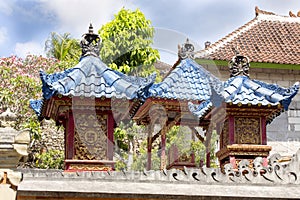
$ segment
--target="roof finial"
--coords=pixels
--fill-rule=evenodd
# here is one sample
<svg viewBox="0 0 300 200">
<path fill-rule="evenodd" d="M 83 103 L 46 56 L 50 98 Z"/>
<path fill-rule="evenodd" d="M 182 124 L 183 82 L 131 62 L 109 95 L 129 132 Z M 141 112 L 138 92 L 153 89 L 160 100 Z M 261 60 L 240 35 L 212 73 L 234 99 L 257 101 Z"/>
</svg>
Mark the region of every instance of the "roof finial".
<svg viewBox="0 0 300 200">
<path fill-rule="evenodd" d="M 255 12 L 256 18 L 259 14 L 272 15 L 277 15 L 275 13 L 267 11 L 262 10 L 257 7 L 259 6 L 256 6 L 255 8 Z"/>
<path fill-rule="evenodd" d="M 90 23 L 89 30 L 89 34 L 93 34 L 93 28 L 92 23 Z"/>
<path fill-rule="evenodd" d="M 232 50 L 235 52 L 235 56 L 232 59 L 228 64 L 230 73 L 230 77 L 234 77 L 236 76 L 243 75 L 249 77 L 249 69 L 250 65 L 249 60 L 248 58 L 242 55 L 240 55 L 240 53 L 238 49 L 238 46 L 237 46 Z"/>
<path fill-rule="evenodd" d="M 89 56 L 90 55 L 98 57 L 99 56 L 100 46 L 100 42 L 101 40 L 98 34 L 95 34 L 93 31 L 93 27 L 91 22 L 88 31 L 88 33 L 83 34 L 82 39 L 80 43 L 82 49 L 82 53 L 81 57 Z"/>
<path fill-rule="evenodd" d="M 292 17 L 298 17 L 291 11 L 289 11 L 289 16 Z"/>
<path fill-rule="evenodd" d="M 188 37 L 186 41 L 182 46 L 178 45 L 178 55 L 180 59 L 192 58 L 193 60 L 194 56 L 194 45 L 190 43 Z"/>
</svg>

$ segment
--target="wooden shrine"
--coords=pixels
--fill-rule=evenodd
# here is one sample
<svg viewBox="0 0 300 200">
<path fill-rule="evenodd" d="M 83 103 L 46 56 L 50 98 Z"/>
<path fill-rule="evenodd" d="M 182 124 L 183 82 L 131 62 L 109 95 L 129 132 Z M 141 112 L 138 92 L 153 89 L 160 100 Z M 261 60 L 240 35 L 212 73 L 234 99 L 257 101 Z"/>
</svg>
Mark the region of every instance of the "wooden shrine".
<svg viewBox="0 0 300 200">
<path fill-rule="evenodd" d="M 144 89 L 153 83 L 155 79 L 155 74 L 147 78 L 135 77 L 131 77 L 115 71 L 106 66 L 99 58 L 99 51 L 100 39 L 98 35 L 93 33 L 93 28 L 90 24 L 89 32 L 84 34 L 81 42 L 82 54 L 80 61 L 76 66 L 59 73 L 49 74 L 41 72 L 41 77 L 43 85 L 43 100 L 33 101 L 30 103 L 42 121 L 43 118 L 56 120 L 57 125 L 62 125 L 65 129 L 65 170 L 113 170 L 115 162 L 113 159 L 114 153 L 114 129 L 120 120 L 129 118 L 129 113 L 134 111 L 140 104 L 140 97 Z"/>
<path fill-rule="evenodd" d="M 211 88 L 210 82 L 214 80 L 219 83 L 221 82 L 215 77 L 193 60 L 194 47 L 187 39 L 186 43 L 179 47 L 178 56 L 180 57 L 173 67 L 165 77 L 161 83 L 154 84 L 149 88 L 148 95 L 144 103 L 133 117 L 134 120 L 139 124 L 148 125 L 148 143 L 147 147 L 148 155 L 147 165 L 146 169 L 151 170 L 151 154 L 153 142 L 158 138 L 161 137 L 160 145 L 161 169 L 168 169 L 172 168 L 183 169 L 183 167 L 196 167 L 195 158 L 193 151 L 188 155 L 180 155 L 177 147 L 173 144 L 167 154 L 166 143 L 166 134 L 173 126 L 177 125 L 189 127 L 191 131 L 191 136 L 190 140 L 194 140 L 197 138 L 203 142 L 204 142 L 204 138 L 197 131 L 194 127 L 202 127 L 206 132 L 208 139 L 212 131 L 209 127 L 209 120 L 200 120 L 191 113 L 189 104 L 192 102 L 198 104 L 210 98 Z M 209 150 L 207 147 L 207 166 L 210 166 L 209 160 L 210 156 Z M 158 126 L 160 131 L 154 132 L 154 127 Z M 208 146 L 209 142 L 208 141 L 204 143 Z M 218 87 L 216 83 L 214 87 Z"/>
<path fill-rule="evenodd" d="M 139 124 L 148 126 L 147 152 L 148 152 L 146 169 L 151 170 L 151 161 L 152 147 L 155 140 L 161 136 L 160 147 L 161 169 L 192 167 L 196 166 L 194 153 L 190 151 L 189 155 L 180 156 L 176 145 L 172 145 L 167 154 L 166 145 L 166 134 L 174 125 L 187 126 L 191 131 L 190 141 L 197 139 L 204 143 L 206 148 L 206 166 L 210 168 L 211 139 L 212 133 L 215 129 L 220 137 L 220 149 L 216 154 L 222 167 L 227 163 L 231 163 L 235 168 L 241 159 L 248 159 L 252 162 L 255 157 L 262 157 L 264 166 L 271 149 L 267 144 L 266 125 L 270 122 L 286 108 L 287 110 L 292 98 L 298 93 L 299 83 L 289 88 L 282 88 L 275 84 L 269 84 L 249 78 L 249 59 L 237 53 L 229 64 L 231 74 L 231 78 L 224 83 L 193 60 L 194 46 L 188 41 L 180 47 L 178 53 L 179 59 L 161 83 L 154 83 L 155 74 L 145 78 L 130 76 L 115 71 L 106 66 L 99 57 L 99 49 L 100 39 L 98 35 L 93 33 L 93 29 L 91 25 L 88 33 L 84 34 L 81 42 L 82 54 L 80 61 L 77 65 L 60 73 L 48 74 L 41 72 L 43 100 L 31 101 L 31 105 L 41 120 L 45 118 L 54 120 L 65 128 L 65 169 L 70 171 L 75 170 L 114 170 L 114 129 L 120 120 L 133 119 Z M 201 127 L 205 132 L 203 137 L 198 132 L 196 127 Z"/>
<path fill-rule="evenodd" d="M 217 106 L 208 106 L 208 103 L 199 106 L 197 112 L 193 112 L 200 118 L 210 120 L 210 123 L 220 136 L 220 145 L 219 150 L 216 154 L 219 160 L 222 169 L 226 163 L 231 163 L 236 169 L 239 162 L 243 159 L 248 159 L 251 164 L 256 157 L 262 157 L 262 164 L 267 167 L 267 158 L 271 149 L 267 144 L 266 126 L 285 109 L 287 110 L 292 98 L 295 96 L 299 88 L 299 82 L 289 88 L 283 88 L 275 84 L 270 84 L 260 81 L 250 79 L 248 71 L 250 66 L 248 58 L 243 56 L 236 52 L 236 56 L 229 62 L 229 67 L 231 74 L 231 78 L 224 82 L 222 88 L 218 91 L 214 92 L 216 97 L 212 97 L 207 101 L 213 105 L 221 104 Z M 212 109 L 208 114 L 201 113 L 201 109 Z"/>
</svg>

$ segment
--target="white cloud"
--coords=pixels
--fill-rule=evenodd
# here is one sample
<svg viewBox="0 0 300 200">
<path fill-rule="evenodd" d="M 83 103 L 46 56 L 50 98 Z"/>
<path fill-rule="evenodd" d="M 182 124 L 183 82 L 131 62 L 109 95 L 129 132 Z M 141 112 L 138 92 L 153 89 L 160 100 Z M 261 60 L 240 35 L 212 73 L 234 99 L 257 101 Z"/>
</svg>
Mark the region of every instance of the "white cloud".
<svg viewBox="0 0 300 200">
<path fill-rule="evenodd" d="M 0 27 L 0 44 L 2 44 L 6 41 L 8 36 L 7 35 L 7 29 L 4 27 Z"/>
<path fill-rule="evenodd" d="M 59 31 L 64 32 L 69 32 L 76 35 L 76 36 L 80 36 L 87 31 L 90 22 L 92 22 L 96 32 L 103 24 L 104 24 L 111 20 L 113 15 L 119 11 L 124 5 L 126 1 L 118 0 L 91 0 L 87 1 L 77 0 L 53 0 L 49 1 L 42 1 L 45 10 L 50 13 L 54 13 L 56 17 L 58 27 Z"/>
<path fill-rule="evenodd" d="M 31 41 L 24 43 L 16 43 L 15 50 L 15 54 L 20 57 L 25 58 L 28 54 L 41 55 L 45 56 L 43 45 L 39 43 Z"/>
<path fill-rule="evenodd" d="M 16 2 L 13 0 L 9 1 L 5 0 L 0 0 L 0 14 L 1 12 L 7 15 L 10 15 L 13 11 L 13 4 Z"/>
</svg>

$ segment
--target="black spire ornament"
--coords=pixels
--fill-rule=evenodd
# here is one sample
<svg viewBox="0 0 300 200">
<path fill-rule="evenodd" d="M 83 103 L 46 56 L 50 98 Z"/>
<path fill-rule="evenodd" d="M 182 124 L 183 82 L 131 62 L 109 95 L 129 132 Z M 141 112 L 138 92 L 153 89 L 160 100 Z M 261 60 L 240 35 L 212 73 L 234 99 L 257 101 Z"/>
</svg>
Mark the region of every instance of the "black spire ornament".
<svg viewBox="0 0 300 200">
<path fill-rule="evenodd" d="M 249 71 L 250 65 L 248 57 L 246 57 L 242 55 L 240 55 L 238 48 L 235 48 L 234 51 L 235 51 L 235 55 L 232 59 L 228 64 L 230 73 L 230 77 L 233 77 L 237 76 L 242 75 L 249 77 Z"/>
<path fill-rule="evenodd" d="M 82 53 L 81 57 L 90 56 L 90 55 L 93 56 L 97 57 L 99 56 L 100 48 L 100 44 L 101 40 L 98 34 L 95 34 L 93 31 L 93 27 L 91 23 L 89 27 L 88 33 L 83 34 L 82 39 L 80 43 L 80 45 L 82 49 Z"/>
</svg>

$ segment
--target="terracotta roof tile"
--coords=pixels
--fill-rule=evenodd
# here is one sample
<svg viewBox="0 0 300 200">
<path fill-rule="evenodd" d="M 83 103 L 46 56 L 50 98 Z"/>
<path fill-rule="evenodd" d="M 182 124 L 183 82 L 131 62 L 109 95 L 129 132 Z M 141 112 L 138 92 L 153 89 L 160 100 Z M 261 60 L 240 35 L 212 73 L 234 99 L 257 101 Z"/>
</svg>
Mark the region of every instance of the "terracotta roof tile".
<svg viewBox="0 0 300 200">
<path fill-rule="evenodd" d="M 210 46 L 203 50 L 197 52 L 196 57 L 200 58 L 218 60 L 230 60 L 234 55 L 234 51 L 231 49 L 238 47 L 240 53 L 247 56 L 253 62 L 279 63 L 280 64 L 300 64 L 300 17 L 280 16 L 270 12 L 260 10 L 256 7 L 256 17 L 247 23 Z"/>
</svg>

